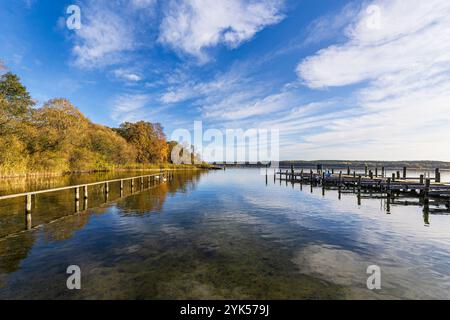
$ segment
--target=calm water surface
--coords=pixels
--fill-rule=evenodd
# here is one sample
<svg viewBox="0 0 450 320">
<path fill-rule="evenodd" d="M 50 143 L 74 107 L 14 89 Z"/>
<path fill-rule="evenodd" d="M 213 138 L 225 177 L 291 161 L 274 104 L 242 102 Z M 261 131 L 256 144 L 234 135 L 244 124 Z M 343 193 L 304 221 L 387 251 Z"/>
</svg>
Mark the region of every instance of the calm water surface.
<svg viewBox="0 0 450 320">
<path fill-rule="evenodd" d="M 86 210 L 74 215 L 73 192 L 37 196 L 33 211 L 33 230 L 24 232 L 23 199 L 0 202 L 0 298 L 7 299 L 198 299 L 403 299 L 450 298 L 450 216 L 445 214 L 425 214 L 420 206 L 392 206 L 388 215 L 384 200 L 364 199 L 359 207 L 355 194 L 343 194 L 339 201 L 337 191 L 327 191 L 323 197 L 322 189 L 276 182 L 270 176 L 268 180 L 255 169 L 237 169 L 228 171 L 178 173 L 173 181 L 120 199 L 117 186 L 112 185 L 110 199 L 103 198 L 101 188 L 92 191 Z M 66 287 L 66 270 L 69 265 L 79 265 L 82 271 L 82 291 L 69 291 Z M 378 265 L 382 272 L 382 290 L 368 291 L 366 270 L 369 265 Z M 2 194 L 28 186 L 1 185 Z M 68 181 L 53 181 L 58 185 Z"/>
</svg>

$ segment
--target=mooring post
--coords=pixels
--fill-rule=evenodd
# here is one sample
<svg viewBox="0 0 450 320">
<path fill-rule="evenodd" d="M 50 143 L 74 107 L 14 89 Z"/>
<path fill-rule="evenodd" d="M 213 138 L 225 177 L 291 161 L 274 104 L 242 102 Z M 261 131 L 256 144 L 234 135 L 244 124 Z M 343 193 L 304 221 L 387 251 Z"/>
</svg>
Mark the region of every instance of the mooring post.
<svg viewBox="0 0 450 320">
<path fill-rule="evenodd" d="M 395 173 L 392 173 L 392 182 L 395 182 L 396 178 Z"/>
<path fill-rule="evenodd" d="M 387 185 L 386 189 L 387 187 L 388 196 L 390 196 L 391 184 L 391 178 L 388 178 L 387 181 Z"/>
<path fill-rule="evenodd" d="M 400 180 L 401 179 L 400 172 L 401 171 L 397 171 L 397 179 Z"/>
<path fill-rule="evenodd" d="M 424 182 L 424 176 L 422 173 L 420 176 L 420 184 L 422 184 L 423 186 Z"/>
<path fill-rule="evenodd" d="M 429 193 L 431 184 L 431 180 L 429 179 L 430 178 L 426 179 L 425 185 L 424 196 L 424 202 L 426 205 L 429 204 Z"/>
<path fill-rule="evenodd" d="M 351 170 L 349 165 L 347 168 L 347 175 L 351 176 L 349 175 L 351 175 Z"/>
<path fill-rule="evenodd" d="M 386 176 L 385 175 L 385 168 L 383 165 L 382 170 L 382 177 Z"/>
<path fill-rule="evenodd" d="M 373 173 L 371 169 L 369 172 L 369 175 L 370 179 L 373 179 Z"/>
<path fill-rule="evenodd" d="M 31 213 L 32 209 L 32 195 L 30 194 L 28 195 L 26 195 L 25 200 L 26 204 L 25 207 L 25 221 L 27 231 L 32 229 L 32 217 Z"/>
<path fill-rule="evenodd" d="M 403 167 L 403 179 L 405 179 L 406 181 L 407 177 L 407 167 Z"/>
<path fill-rule="evenodd" d="M 335 169 L 333 168 L 330 170 L 333 172 L 331 172 L 334 176 L 335 172 Z"/>
<path fill-rule="evenodd" d="M 436 183 L 440 183 L 441 181 L 441 176 L 440 169 L 438 168 L 436 168 L 435 173 L 435 181 Z"/>
<path fill-rule="evenodd" d="M 80 190 L 78 186 L 76 189 L 75 187 L 75 201 L 79 201 L 80 199 Z"/>
<path fill-rule="evenodd" d="M 376 167 L 375 170 L 375 177 L 378 177 L 378 167 Z"/>
<path fill-rule="evenodd" d="M 368 167 L 366 164 L 365 169 L 365 177 L 369 176 L 368 175 Z"/>
<path fill-rule="evenodd" d="M 291 169 L 291 181 L 295 180 L 294 179 L 294 167 L 292 164 Z"/>
<path fill-rule="evenodd" d="M 362 177 L 360 174 L 358 177 L 358 189 L 360 190 L 361 189 L 362 181 Z"/>
<path fill-rule="evenodd" d="M 339 185 L 341 185 L 342 181 L 342 171 L 340 171 L 339 176 Z"/>
</svg>

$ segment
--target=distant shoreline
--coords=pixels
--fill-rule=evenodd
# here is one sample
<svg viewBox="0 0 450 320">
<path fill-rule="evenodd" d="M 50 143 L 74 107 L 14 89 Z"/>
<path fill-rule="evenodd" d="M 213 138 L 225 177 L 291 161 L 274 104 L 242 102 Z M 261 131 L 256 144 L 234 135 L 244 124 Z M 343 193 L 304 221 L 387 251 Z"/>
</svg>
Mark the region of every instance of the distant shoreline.
<svg viewBox="0 0 450 320">
<path fill-rule="evenodd" d="M 427 170 L 433 170 L 437 168 L 445 170 L 446 169 L 450 170 L 450 162 L 426 160 L 422 161 L 377 161 L 373 160 L 369 161 L 339 160 L 316 160 L 312 161 L 298 160 L 291 160 L 287 161 L 279 161 L 279 167 L 285 168 L 290 168 L 291 166 L 305 168 L 317 168 L 318 164 L 330 169 L 345 169 L 349 167 L 353 169 L 364 169 L 366 166 L 371 168 L 378 167 L 378 168 L 385 167 L 385 169 L 400 169 L 406 166 L 408 169 Z M 266 164 L 262 163 L 255 164 L 241 163 L 226 163 L 227 167 L 253 167 L 262 168 L 266 167 Z M 211 163 L 214 165 L 222 166 L 226 164 L 223 163 Z"/>
</svg>

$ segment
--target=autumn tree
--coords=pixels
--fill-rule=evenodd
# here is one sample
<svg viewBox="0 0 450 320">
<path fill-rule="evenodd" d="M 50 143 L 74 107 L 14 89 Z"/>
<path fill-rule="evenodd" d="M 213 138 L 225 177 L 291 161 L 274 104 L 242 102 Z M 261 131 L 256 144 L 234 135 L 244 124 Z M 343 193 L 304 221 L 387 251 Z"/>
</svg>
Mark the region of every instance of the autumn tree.
<svg viewBox="0 0 450 320">
<path fill-rule="evenodd" d="M 122 124 L 116 131 L 130 143 L 133 145 L 136 151 L 136 161 L 139 163 L 162 163 L 167 161 L 167 156 L 168 148 L 165 135 L 162 126 L 159 124 L 154 124 L 147 122 L 141 121 L 136 123 L 131 123 L 127 122 Z"/>
</svg>

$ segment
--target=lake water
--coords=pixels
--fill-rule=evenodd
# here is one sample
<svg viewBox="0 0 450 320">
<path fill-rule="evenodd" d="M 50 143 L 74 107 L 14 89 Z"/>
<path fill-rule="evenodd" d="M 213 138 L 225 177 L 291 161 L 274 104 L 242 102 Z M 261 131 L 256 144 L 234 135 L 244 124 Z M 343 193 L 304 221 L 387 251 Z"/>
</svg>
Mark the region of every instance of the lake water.
<svg viewBox="0 0 450 320">
<path fill-rule="evenodd" d="M 268 180 L 256 169 L 231 169 L 226 171 L 184 172 L 175 174 L 174 180 L 120 199 L 118 186 L 112 184 L 109 199 L 104 198 L 101 189 L 93 190 L 85 211 L 74 213 L 73 192 L 37 196 L 33 209 L 33 230 L 24 231 L 24 199 L 0 201 L 0 298 L 5 299 L 406 299 L 450 299 L 450 216 L 444 212 L 425 214 L 421 206 L 392 205 L 387 213 L 385 200 L 364 198 L 359 206 L 355 194 L 343 194 L 340 200 L 337 191 L 328 190 L 322 195 L 322 189 L 276 182 L 269 176 Z M 71 265 L 80 266 L 82 274 L 82 290 L 71 291 L 66 288 L 66 268 Z M 367 290 L 367 268 L 373 264 L 381 268 L 381 290 Z M 1 194 L 30 188 L 30 182 L 11 183 L 0 185 Z M 52 178 L 51 187 L 67 184 L 67 178 Z M 49 185 L 48 178 L 32 184 L 35 190 Z M 69 182 L 100 179 L 105 177 L 73 178 Z"/>
</svg>

